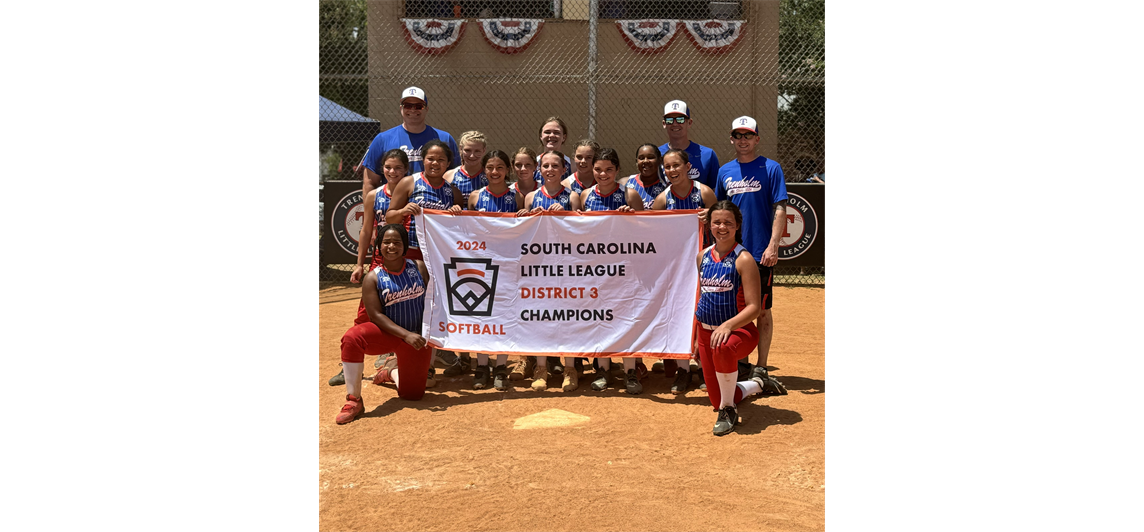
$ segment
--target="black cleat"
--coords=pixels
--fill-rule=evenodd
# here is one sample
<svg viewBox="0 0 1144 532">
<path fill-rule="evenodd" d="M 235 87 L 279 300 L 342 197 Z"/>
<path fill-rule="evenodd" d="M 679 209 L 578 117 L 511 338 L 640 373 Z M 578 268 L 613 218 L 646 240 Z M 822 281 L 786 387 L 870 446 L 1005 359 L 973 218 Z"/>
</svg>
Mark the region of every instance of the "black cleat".
<svg viewBox="0 0 1144 532">
<path fill-rule="evenodd" d="M 340 370 L 338 374 L 330 378 L 328 382 L 329 386 L 338 386 L 345 385 L 344 370 Z"/>
<path fill-rule="evenodd" d="M 760 366 L 755 366 L 750 375 L 751 379 L 761 383 L 762 395 L 787 395 L 788 391 L 782 383 L 773 377 L 770 377 L 765 368 Z"/>
<path fill-rule="evenodd" d="M 493 384 L 495 389 L 499 391 L 504 391 L 507 389 L 508 375 L 508 371 L 506 365 L 498 365 L 494 371 L 494 379 Z"/>
<path fill-rule="evenodd" d="M 627 393 L 634 395 L 642 393 L 642 386 L 639 381 L 638 374 L 636 369 L 631 369 L 626 372 L 626 381 L 625 388 Z"/>
<path fill-rule="evenodd" d="M 473 388 L 479 390 L 484 389 L 488 386 L 490 373 L 490 369 L 488 365 L 478 365 L 474 371 L 473 382 Z"/>
<path fill-rule="evenodd" d="M 605 390 L 607 387 L 607 372 L 597 371 L 596 375 L 596 379 L 592 382 L 590 386 L 592 390 L 599 391 Z"/>
<path fill-rule="evenodd" d="M 749 379 L 755 366 L 743 360 L 739 360 L 737 364 L 737 376 L 736 381 L 739 382 L 745 381 Z"/>
<path fill-rule="evenodd" d="M 686 393 L 691 381 L 691 375 L 689 371 L 684 369 L 677 369 L 675 379 L 671 389 L 671 393 L 677 395 Z"/>
<path fill-rule="evenodd" d="M 718 417 L 713 429 L 714 436 L 722 436 L 730 433 L 734 431 L 734 426 L 738 424 L 739 420 L 735 407 L 731 406 L 727 406 L 719 411 Z"/>
</svg>

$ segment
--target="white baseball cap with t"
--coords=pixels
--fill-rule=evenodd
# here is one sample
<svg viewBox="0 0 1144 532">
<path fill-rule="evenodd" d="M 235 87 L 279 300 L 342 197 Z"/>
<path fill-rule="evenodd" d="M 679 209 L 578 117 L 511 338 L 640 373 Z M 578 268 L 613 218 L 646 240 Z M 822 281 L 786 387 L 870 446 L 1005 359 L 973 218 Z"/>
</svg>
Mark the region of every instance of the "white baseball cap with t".
<svg viewBox="0 0 1144 532">
<path fill-rule="evenodd" d="M 664 110 L 664 115 L 665 117 L 670 114 L 682 114 L 689 118 L 690 118 L 689 108 L 685 102 L 681 100 L 672 100 L 665 105 Z"/>
<path fill-rule="evenodd" d="M 405 99 L 412 98 L 417 99 L 427 104 L 427 98 L 423 90 L 415 86 L 411 86 L 403 90 L 400 100 L 402 103 Z"/>
<path fill-rule="evenodd" d="M 758 135 L 758 130 L 756 121 L 752 118 L 748 116 L 742 116 L 735 119 L 732 124 L 732 131 L 746 130 Z"/>
</svg>

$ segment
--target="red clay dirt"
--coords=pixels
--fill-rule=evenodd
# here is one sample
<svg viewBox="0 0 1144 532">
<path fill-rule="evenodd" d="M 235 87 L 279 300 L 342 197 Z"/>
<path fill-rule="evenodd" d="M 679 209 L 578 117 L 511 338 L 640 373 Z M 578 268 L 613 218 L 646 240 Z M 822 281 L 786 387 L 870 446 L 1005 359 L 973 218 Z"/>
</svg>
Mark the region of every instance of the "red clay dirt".
<svg viewBox="0 0 1144 532">
<path fill-rule="evenodd" d="M 333 422 L 345 399 L 345 386 L 331 387 L 326 381 L 339 371 L 339 339 L 353 322 L 360 295 L 360 286 L 320 289 L 319 426 L 319 517 L 321 530 L 532 531 L 754 530 L 816 531 L 825 529 L 824 289 L 775 287 L 774 310 L 776 329 L 769 360 L 772 375 L 787 385 L 789 396 L 750 396 L 738 407 L 742 422 L 733 434 L 716 438 L 711 431 L 716 417 L 697 379 L 687 395 L 671 395 L 664 373 L 651 373 L 641 395 L 628 395 L 615 383 L 603 392 L 590 391 L 591 369 L 581 378 L 578 391 L 561 393 L 559 376 L 550 378 L 548 392 L 533 392 L 526 381 L 512 381 L 509 391 L 472 390 L 472 375 L 443 378 L 418 402 L 399 400 L 393 387 L 362 383 L 366 414 L 346 426 Z M 517 419 L 554 409 L 589 418 L 579 424 L 514 430 Z M 374 357 L 366 356 L 366 375 L 372 375 Z"/>
</svg>

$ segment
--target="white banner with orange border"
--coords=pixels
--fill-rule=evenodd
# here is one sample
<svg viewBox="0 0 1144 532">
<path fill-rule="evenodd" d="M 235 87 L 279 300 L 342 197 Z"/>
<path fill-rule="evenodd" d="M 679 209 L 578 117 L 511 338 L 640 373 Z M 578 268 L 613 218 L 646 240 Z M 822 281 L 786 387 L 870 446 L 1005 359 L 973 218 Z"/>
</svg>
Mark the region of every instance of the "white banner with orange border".
<svg viewBox="0 0 1144 532">
<path fill-rule="evenodd" d="M 427 209 L 416 221 L 417 236 L 431 280 L 427 285 L 422 333 L 431 345 L 449 350 L 497 354 L 602 357 L 689 358 L 691 351 L 698 280 L 696 262 L 700 241 L 697 211 L 550 213 L 518 218 L 515 214 L 470 212 L 454 215 Z"/>
</svg>

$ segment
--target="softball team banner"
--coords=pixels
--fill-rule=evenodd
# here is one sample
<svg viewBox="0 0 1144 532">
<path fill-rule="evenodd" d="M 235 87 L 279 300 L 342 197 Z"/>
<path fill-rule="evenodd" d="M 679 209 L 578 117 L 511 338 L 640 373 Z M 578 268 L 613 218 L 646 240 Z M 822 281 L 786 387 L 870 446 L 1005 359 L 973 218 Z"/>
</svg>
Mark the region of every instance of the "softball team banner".
<svg viewBox="0 0 1144 532">
<path fill-rule="evenodd" d="M 551 213 L 519 218 L 512 214 L 465 212 L 456 216 L 428 209 L 416 220 L 417 236 L 430 274 L 422 334 L 431 345 L 452 350 L 498 354 L 528 354 L 598 356 L 643 356 L 684 359 L 690 357 L 698 281 L 699 224 L 694 211 L 659 211 L 635 214 L 599 213 Z"/>
</svg>

